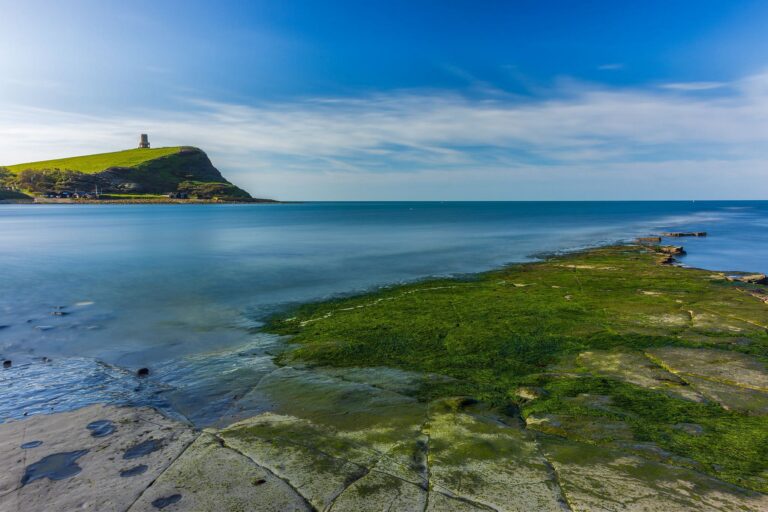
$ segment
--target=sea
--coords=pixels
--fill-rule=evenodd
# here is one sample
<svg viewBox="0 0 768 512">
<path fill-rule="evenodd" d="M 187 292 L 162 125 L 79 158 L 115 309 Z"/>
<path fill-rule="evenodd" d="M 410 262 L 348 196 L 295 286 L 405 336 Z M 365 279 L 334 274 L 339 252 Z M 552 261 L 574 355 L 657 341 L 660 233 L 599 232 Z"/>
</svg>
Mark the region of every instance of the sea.
<svg viewBox="0 0 768 512">
<path fill-rule="evenodd" d="M 0 205 L 0 358 L 11 363 L 0 371 L 0 422 L 35 414 L 65 411 L 93 403 L 152 406 L 200 427 L 223 424 L 233 417 L 270 407 L 265 403 L 241 404 L 238 400 L 275 368 L 273 357 L 286 347 L 285 340 L 259 330 L 266 318 L 296 305 L 437 276 L 456 276 L 579 249 L 629 240 L 665 231 L 707 231 L 708 237 L 680 239 L 688 254 L 679 260 L 684 265 L 724 271 L 768 272 L 768 201 L 666 201 L 662 202 L 312 202 L 285 204 L 159 205 Z M 139 368 L 149 368 L 149 377 L 136 377 Z"/>
</svg>

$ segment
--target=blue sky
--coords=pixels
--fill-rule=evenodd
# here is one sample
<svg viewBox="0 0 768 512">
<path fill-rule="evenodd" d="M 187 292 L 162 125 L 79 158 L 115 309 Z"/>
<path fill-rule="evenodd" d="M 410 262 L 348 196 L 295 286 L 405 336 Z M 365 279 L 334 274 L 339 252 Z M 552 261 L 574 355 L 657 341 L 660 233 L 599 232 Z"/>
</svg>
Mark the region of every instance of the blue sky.
<svg viewBox="0 0 768 512">
<path fill-rule="evenodd" d="M 257 195 L 289 199 L 579 199 L 766 198 L 768 181 L 768 2 L 750 1 L 538 1 L 414 1 L 128 2 L 0 0 L 0 162 L 9 163 L 131 147 L 139 132 L 147 131 L 154 145 L 192 144 L 204 148 L 224 174 Z"/>
</svg>

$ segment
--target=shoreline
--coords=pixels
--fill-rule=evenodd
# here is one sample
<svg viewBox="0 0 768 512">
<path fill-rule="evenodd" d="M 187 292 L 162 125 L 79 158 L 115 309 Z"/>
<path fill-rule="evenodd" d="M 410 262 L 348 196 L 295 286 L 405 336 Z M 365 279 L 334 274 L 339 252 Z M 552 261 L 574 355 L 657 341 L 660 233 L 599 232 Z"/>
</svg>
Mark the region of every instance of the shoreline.
<svg viewBox="0 0 768 512">
<path fill-rule="evenodd" d="M 252 413 L 229 425 L 200 432 L 172 422 L 166 427 L 173 435 L 154 433 L 174 454 L 169 463 L 148 462 L 155 484 L 132 480 L 107 497 L 115 462 L 89 455 L 82 457 L 83 476 L 58 481 L 42 479 L 0 495 L 0 509 L 11 497 L 51 496 L 47 507 L 63 509 L 80 498 L 129 500 L 129 511 L 149 511 L 156 500 L 176 499 L 182 509 L 236 510 L 254 504 L 253 486 L 298 509 L 373 510 L 387 504 L 421 511 L 428 502 L 437 510 L 506 510 L 513 502 L 529 510 L 560 510 L 563 502 L 584 511 L 619 503 L 686 511 L 703 507 L 762 511 L 768 504 L 768 484 L 743 461 L 764 465 L 749 443 L 735 445 L 720 431 L 759 442 L 768 412 L 768 342 L 765 305 L 756 300 L 760 285 L 730 280 L 727 273 L 674 265 L 663 245 L 624 244 L 594 247 L 472 274 L 472 278 L 434 278 L 298 306 L 276 316 L 259 331 L 283 335 L 291 350 L 277 356 L 279 365 L 240 400 L 271 403 L 266 412 Z M 53 448 L 69 452 L 91 448 L 79 433 L 87 421 L 104 418 L 118 423 L 123 415 L 152 418 L 151 410 L 87 406 L 68 413 L 44 414 L 0 425 L 0 430 L 47 431 L 53 421 L 69 441 L 38 434 L 44 445 L 30 450 L 30 463 Z M 136 447 L 143 440 L 131 426 L 102 441 L 109 455 Z M 9 475 L 22 475 L 16 440 L 0 448 L 0 459 L 8 462 Z M 640 491 L 649 498 L 628 499 Z M 595 479 L 608 484 L 595 489 Z"/>
</svg>

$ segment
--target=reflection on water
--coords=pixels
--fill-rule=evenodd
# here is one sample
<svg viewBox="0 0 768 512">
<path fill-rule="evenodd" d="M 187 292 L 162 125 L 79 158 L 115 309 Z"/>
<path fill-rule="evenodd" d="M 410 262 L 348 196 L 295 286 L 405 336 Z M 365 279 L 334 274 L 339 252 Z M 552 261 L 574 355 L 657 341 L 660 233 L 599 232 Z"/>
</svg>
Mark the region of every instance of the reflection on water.
<svg viewBox="0 0 768 512">
<path fill-rule="evenodd" d="M 235 404 L 274 368 L 270 355 L 281 345 L 274 337 L 253 333 L 267 315 L 292 304 L 433 275 L 446 275 L 482 270 L 548 252 L 604 243 L 667 229 L 705 230 L 709 238 L 680 240 L 688 249 L 685 264 L 723 270 L 768 271 L 768 202 L 647 202 L 643 203 L 317 203 L 286 205 L 148 205 L 110 206 L 92 205 L 0 206 L 0 357 L 14 360 L 11 368 L 0 370 L 0 385 L 4 399 L 0 405 L 0 419 L 68 409 L 97 401 L 150 404 L 185 416 L 198 425 L 215 423 L 217 417 L 242 414 Z M 139 367 L 150 367 L 151 378 L 138 380 L 134 372 Z"/>
</svg>

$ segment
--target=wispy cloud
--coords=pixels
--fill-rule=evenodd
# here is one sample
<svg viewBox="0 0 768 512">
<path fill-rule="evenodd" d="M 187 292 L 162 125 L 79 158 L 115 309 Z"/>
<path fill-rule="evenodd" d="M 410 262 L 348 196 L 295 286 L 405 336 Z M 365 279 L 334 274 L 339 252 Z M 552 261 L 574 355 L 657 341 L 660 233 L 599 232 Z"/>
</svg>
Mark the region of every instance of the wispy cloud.
<svg viewBox="0 0 768 512">
<path fill-rule="evenodd" d="M 768 185 L 764 172 L 768 167 L 768 75 L 760 75 L 731 84 L 730 94 L 713 98 L 674 94 L 677 89 L 613 89 L 586 84 L 570 85 L 538 99 L 486 97 L 478 99 L 447 93 L 410 91 L 350 98 L 317 98 L 294 102 L 245 105 L 194 100 L 184 112 L 150 112 L 140 115 L 93 116 L 29 108 L 0 107 L 0 161 L 7 163 L 130 147 L 139 132 L 148 132 L 155 145 L 189 144 L 203 147 L 223 171 L 256 193 L 287 198 L 546 198 L 701 197 L 727 193 L 753 197 Z"/>
<path fill-rule="evenodd" d="M 613 71 L 624 69 L 625 65 L 621 63 L 607 63 L 609 64 L 605 64 L 598 66 L 599 71 L 600 70 Z"/>
<path fill-rule="evenodd" d="M 659 87 L 666 89 L 684 91 L 701 91 L 706 90 L 719 89 L 727 86 L 728 84 L 724 82 L 681 82 L 677 83 L 669 83 L 663 84 Z"/>
</svg>

